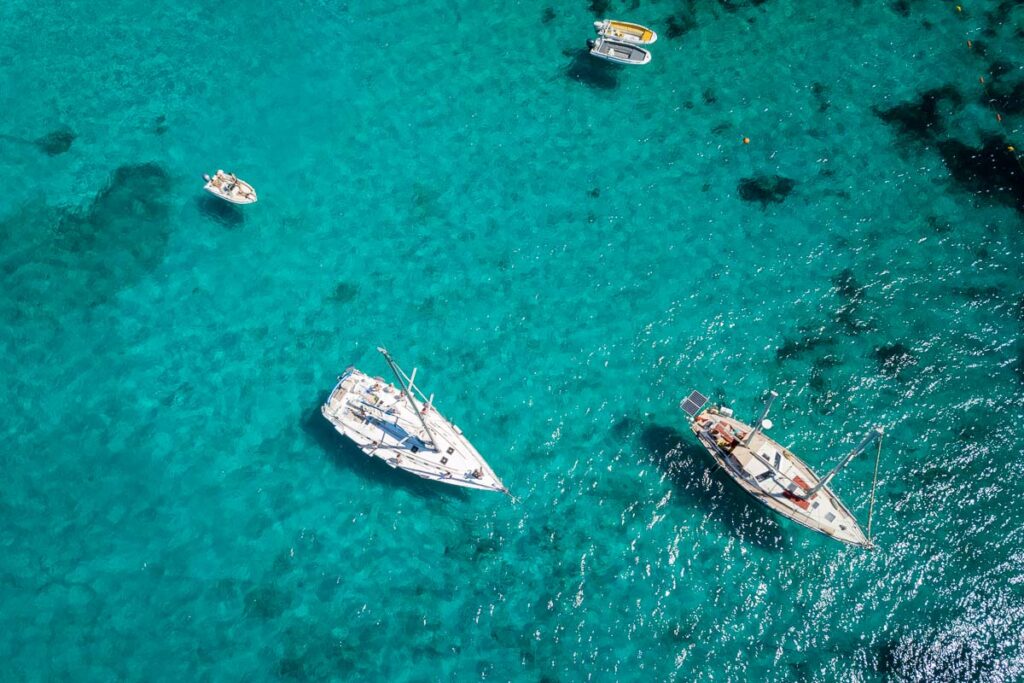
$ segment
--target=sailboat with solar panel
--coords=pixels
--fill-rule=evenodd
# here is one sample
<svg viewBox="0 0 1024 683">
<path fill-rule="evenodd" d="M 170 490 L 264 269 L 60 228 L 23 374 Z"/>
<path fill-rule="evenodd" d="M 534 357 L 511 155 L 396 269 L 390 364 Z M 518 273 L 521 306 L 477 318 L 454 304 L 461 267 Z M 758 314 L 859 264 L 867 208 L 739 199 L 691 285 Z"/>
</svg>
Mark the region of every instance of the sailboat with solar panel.
<svg viewBox="0 0 1024 683">
<path fill-rule="evenodd" d="M 397 387 L 379 377 L 372 377 L 351 366 L 344 371 L 321 411 L 325 418 L 344 436 L 348 438 L 367 455 L 381 459 L 391 467 L 404 470 L 422 478 L 462 487 L 510 493 L 484 459 L 463 434 L 461 429 L 441 415 L 434 405 L 433 396 L 426 397 L 415 384 L 416 369 L 408 376 L 384 348 L 377 348 L 394 375 Z"/>
<path fill-rule="evenodd" d="M 880 426 L 872 428 L 856 447 L 842 458 L 825 476 L 820 477 L 794 453 L 764 434 L 773 425 L 767 416 L 772 403 L 778 395 L 774 390 L 754 427 L 737 420 L 729 408 L 716 406 L 707 407 L 708 398 L 694 390 L 680 405 L 690 421 L 691 430 L 716 462 L 747 492 L 769 508 L 795 522 L 846 544 L 866 548 L 874 547 L 870 537 L 871 520 L 870 513 L 874 499 L 874 484 L 872 490 L 867 534 L 862 530 L 855 517 L 827 485 L 855 457 L 866 450 L 874 441 L 879 440 L 879 455 L 883 430 Z"/>
</svg>

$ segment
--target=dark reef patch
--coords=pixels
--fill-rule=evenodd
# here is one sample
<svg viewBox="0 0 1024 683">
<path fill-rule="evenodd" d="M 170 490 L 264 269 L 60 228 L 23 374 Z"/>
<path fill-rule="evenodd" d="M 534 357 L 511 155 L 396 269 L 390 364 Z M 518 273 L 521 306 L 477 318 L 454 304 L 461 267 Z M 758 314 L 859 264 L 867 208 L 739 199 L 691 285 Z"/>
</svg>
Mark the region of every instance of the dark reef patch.
<svg viewBox="0 0 1024 683">
<path fill-rule="evenodd" d="M 988 91 L 989 97 L 984 100 L 999 112 L 1008 115 L 1014 115 L 1024 113 L 1024 80 L 1011 86 L 1001 83 L 994 84 Z"/>
<path fill-rule="evenodd" d="M 738 185 L 739 196 L 745 202 L 758 202 L 765 206 L 771 203 L 782 203 L 795 187 L 797 183 L 792 179 L 777 175 L 764 175 L 741 179 Z"/>
<path fill-rule="evenodd" d="M 862 299 L 864 294 L 865 288 L 858 283 L 852 269 L 847 268 L 842 271 L 832 278 L 833 289 L 841 296 L 849 302 L 856 303 Z"/>
<path fill-rule="evenodd" d="M 859 317 L 862 301 L 867 289 L 858 283 L 851 269 L 845 269 L 832 278 L 833 291 L 845 301 L 835 312 L 834 321 L 842 326 L 847 334 L 855 335 L 873 328 L 873 324 Z"/>
<path fill-rule="evenodd" d="M 718 0 L 719 6 L 727 12 L 734 13 L 742 9 L 752 7 L 757 7 L 764 4 L 768 0 Z"/>
<path fill-rule="evenodd" d="M 819 82 L 813 82 L 810 87 L 811 92 L 818 104 L 818 113 L 825 113 L 830 107 L 830 100 L 828 99 L 827 88 Z"/>
<path fill-rule="evenodd" d="M 964 681 L 998 680 L 999 676 L 995 675 L 995 660 L 973 642 L 951 639 L 946 642 L 920 642 L 910 639 L 882 641 L 875 649 L 875 669 L 888 680 L 901 681 L 927 681 L 931 683 L 958 683 Z"/>
<path fill-rule="evenodd" d="M 542 24 L 546 25 L 551 23 L 557 16 L 556 11 L 550 6 L 545 8 L 542 14 L 541 20 Z"/>
<path fill-rule="evenodd" d="M 281 632 L 278 641 L 283 647 L 283 655 L 278 661 L 274 672 L 280 679 L 308 681 L 341 680 L 362 680 L 367 677 L 354 675 L 361 659 L 357 643 L 373 643 L 375 636 L 370 633 L 357 633 L 349 640 L 340 639 L 311 620 L 291 621 Z M 440 655 L 432 652 L 428 655 L 435 659 Z M 387 647 L 383 643 L 374 647 Z"/>
<path fill-rule="evenodd" d="M 42 312 L 94 306 L 139 280 L 159 264 L 163 257 L 170 231 L 169 210 L 164 198 L 170 178 L 163 168 L 155 164 L 124 165 L 115 170 L 107 184 L 83 211 L 53 208 L 20 213 L 0 223 L 0 234 L 18 244 L 19 249 L 0 253 L 0 288 L 7 294 L 1 307 L 11 306 L 23 314 L 42 306 Z"/>
<path fill-rule="evenodd" d="M 342 281 L 337 284 L 330 297 L 332 301 L 340 303 L 347 303 L 356 298 L 360 290 L 359 285 Z"/>
<path fill-rule="evenodd" d="M 272 619 L 281 615 L 288 608 L 290 601 L 287 594 L 276 587 L 267 585 L 254 588 L 246 594 L 244 612 L 247 617 L 254 617 L 262 619 Z"/>
<path fill-rule="evenodd" d="M 917 360 L 908 348 L 900 343 L 894 343 L 876 347 L 872 354 L 877 363 L 881 373 L 889 377 L 896 377 L 905 369 L 915 364 Z"/>
<path fill-rule="evenodd" d="M 160 115 L 156 117 L 153 128 L 153 132 L 157 135 L 163 135 L 170 129 L 166 123 L 166 115 Z"/>
<path fill-rule="evenodd" d="M 998 60 L 990 64 L 989 69 L 989 73 L 992 80 L 997 80 L 1005 75 L 1013 72 L 1015 68 L 1011 63 L 1002 60 Z"/>
<path fill-rule="evenodd" d="M 975 286 L 972 285 L 963 287 L 955 287 L 951 290 L 955 295 L 966 298 L 979 305 L 988 304 L 996 304 L 1001 298 L 1002 289 L 992 286 Z"/>
<path fill-rule="evenodd" d="M 592 198 L 596 198 L 600 197 L 601 192 L 599 187 L 594 187 L 596 188 L 592 188 L 588 193 L 588 197 L 589 196 Z"/>
<path fill-rule="evenodd" d="M 827 388 L 823 373 L 817 369 L 812 369 L 808 381 L 809 388 L 818 393 L 823 393 Z"/>
<path fill-rule="evenodd" d="M 714 91 L 710 88 L 707 88 L 703 91 L 702 96 L 704 103 L 709 105 L 714 104 L 718 101 Z"/>
<path fill-rule="evenodd" d="M 71 147 L 77 136 L 71 128 L 66 126 L 62 126 L 33 141 L 37 147 L 49 156 L 57 156 L 66 153 Z"/>
<path fill-rule="evenodd" d="M 567 77 L 590 87 L 603 90 L 617 89 L 618 85 L 616 66 L 605 61 L 594 58 L 590 55 L 588 50 L 577 50 L 566 71 Z"/>
<path fill-rule="evenodd" d="M 616 421 L 611 430 L 611 435 L 614 440 L 619 441 L 626 439 L 634 432 L 636 425 L 635 421 L 628 416 L 624 416 Z"/>
<path fill-rule="evenodd" d="M 599 18 L 603 19 L 610 8 L 611 4 L 610 0 L 590 0 L 588 7 L 593 14 Z"/>
<path fill-rule="evenodd" d="M 1004 139 L 991 137 L 986 140 L 980 149 L 973 148 L 956 140 L 949 140 L 939 143 L 939 151 L 945 164 L 956 182 L 969 191 L 975 194 L 985 196 L 1016 208 L 1019 212 L 1024 213 L 1024 173 L 1015 152 L 1010 151 L 1008 142 Z"/>
<path fill-rule="evenodd" d="M 951 222 L 947 220 L 943 220 L 935 216 L 929 216 L 926 218 L 928 225 L 935 233 L 940 235 L 947 234 L 953 231 L 953 226 Z"/>
<path fill-rule="evenodd" d="M 683 14 L 669 16 L 666 21 L 667 27 L 665 34 L 668 39 L 676 39 L 683 36 L 697 27 L 697 22 L 693 15 L 688 13 L 681 13 Z"/>
<path fill-rule="evenodd" d="M 959 107 L 964 99 L 954 87 L 948 85 L 923 92 L 916 100 L 903 103 L 887 109 L 873 108 L 874 113 L 883 121 L 891 125 L 904 135 L 919 137 L 926 137 L 940 133 L 944 128 L 940 106 L 947 104 L 952 108 Z"/>
<path fill-rule="evenodd" d="M 805 336 L 798 340 L 784 339 L 783 344 L 776 351 L 776 358 L 779 362 L 795 358 L 822 346 L 826 346 L 834 344 L 834 340 L 826 337 L 809 336 Z"/>
</svg>

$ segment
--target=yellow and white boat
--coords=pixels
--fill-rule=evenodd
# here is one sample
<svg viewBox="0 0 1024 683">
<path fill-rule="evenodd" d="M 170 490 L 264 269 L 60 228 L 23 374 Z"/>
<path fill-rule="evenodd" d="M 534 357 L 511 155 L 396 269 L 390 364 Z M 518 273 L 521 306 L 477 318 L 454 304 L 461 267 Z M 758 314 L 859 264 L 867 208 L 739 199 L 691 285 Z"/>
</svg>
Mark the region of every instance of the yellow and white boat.
<svg viewBox="0 0 1024 683">
<path fill-rule="evenodd" d="M 638 24 L 606 19 L 607 20 L 593 22 L 597 34 L 615 41 L 644 45 L 653 44 L 657 39 L 656 32 L 644 26 Z"/>
</svg>

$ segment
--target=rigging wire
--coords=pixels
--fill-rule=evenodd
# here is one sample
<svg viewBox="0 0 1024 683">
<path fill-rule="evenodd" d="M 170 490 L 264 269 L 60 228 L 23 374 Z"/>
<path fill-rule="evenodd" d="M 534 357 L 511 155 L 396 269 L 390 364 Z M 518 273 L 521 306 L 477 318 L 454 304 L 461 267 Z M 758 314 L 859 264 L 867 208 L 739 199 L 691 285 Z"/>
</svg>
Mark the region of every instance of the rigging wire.
<svg viewBox="0 0 1024 683">
<path fill-rule="evenodd" d="M 877 484 L 879 467 L 883 436 L 880 435 L 878 441 L 878 450 L 877 450 L 875 467 L 869 507 L 869 511 L 867 529 L 867 533 L 869 544 L 871 541 L 871 532 L 873 508 L 875 500 L 875 493 Z"/>
</svg>

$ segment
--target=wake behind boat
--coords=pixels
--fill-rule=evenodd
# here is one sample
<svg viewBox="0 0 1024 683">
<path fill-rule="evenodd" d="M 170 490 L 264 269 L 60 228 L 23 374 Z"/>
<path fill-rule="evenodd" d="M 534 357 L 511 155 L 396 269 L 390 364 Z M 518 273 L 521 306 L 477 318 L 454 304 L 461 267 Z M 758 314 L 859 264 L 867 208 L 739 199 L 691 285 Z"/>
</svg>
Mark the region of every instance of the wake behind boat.
<svg viewBox="0 0 1024 683">
<path fill-rule="evenodd" d="M 253 187 L 248 183 L 239 179 L 232 173 L 226 173 L 222 170 L 218 170 L 212 178 L 204 173 L 203 177 L 206 182 L 204 189 L 212 194 L 233 204 L 251 204 L 257 202 L 257 196 Z"/>
<path fill-rule="evenodd" d="M 777 395 L 774 390 L 755 428 L 734 418 L 731 410 L 723 407 L 711 407 L 701 412 L 709 399 L 695 391 L 679 405 L 691 421 L 691 430 L 713 458 L 745 491 L 776 512 L 806 527 L 844 543 L 865 548 L 873 548 L 871 540 L 862 530 L 854 516 L 828 487 L 828 482 L 856 456 L 882 435 L 882 427 L 873 428 L 856 447 L 823 477 L 819 478 L 803 461 L 787 449 L 764 434 L 762 430 L 772 427 L 771 421 L 766 419 L 771 403 Z M 868 529 L 870 534 L 870 511 Z"/>
<path fill-rule="evenodd" d="M 648 45 L 657 41 L 657 34 L 653 30 L 638 24 L 607 19 L 602 21 L 595 21 L 594 26 L 598 35 L 609 38 L 616 41 L 641 45 Z"/>
<path fill-rule="evenodd" d="M 465 437 L 460 429 L 441 415 L 433 405 L 433 394 L 428 399 L 414 384 L 416 369 L 410 377 L 402 371 L 384 348 L 378 348 L 399 383 L 397 388 L 379 377 L 371 377 L 353 367 L 346 369 L 322 409 L 322 413 L 338 432 L 352 440 L 366 455 L 381 459 L 394 468 L 402 469 L 423 478 L 462 487 L 509 492 L 479 453 Z"/>
<path fill-rule="evenodd" d="M 619 64 L 640 65 L 649 63 L 652 55 L 645 49 L 634 44 L 619 42 L 603 37 L 594 40 L 588 40 L 587 45 L 592 56 Z"/>
</svg>

